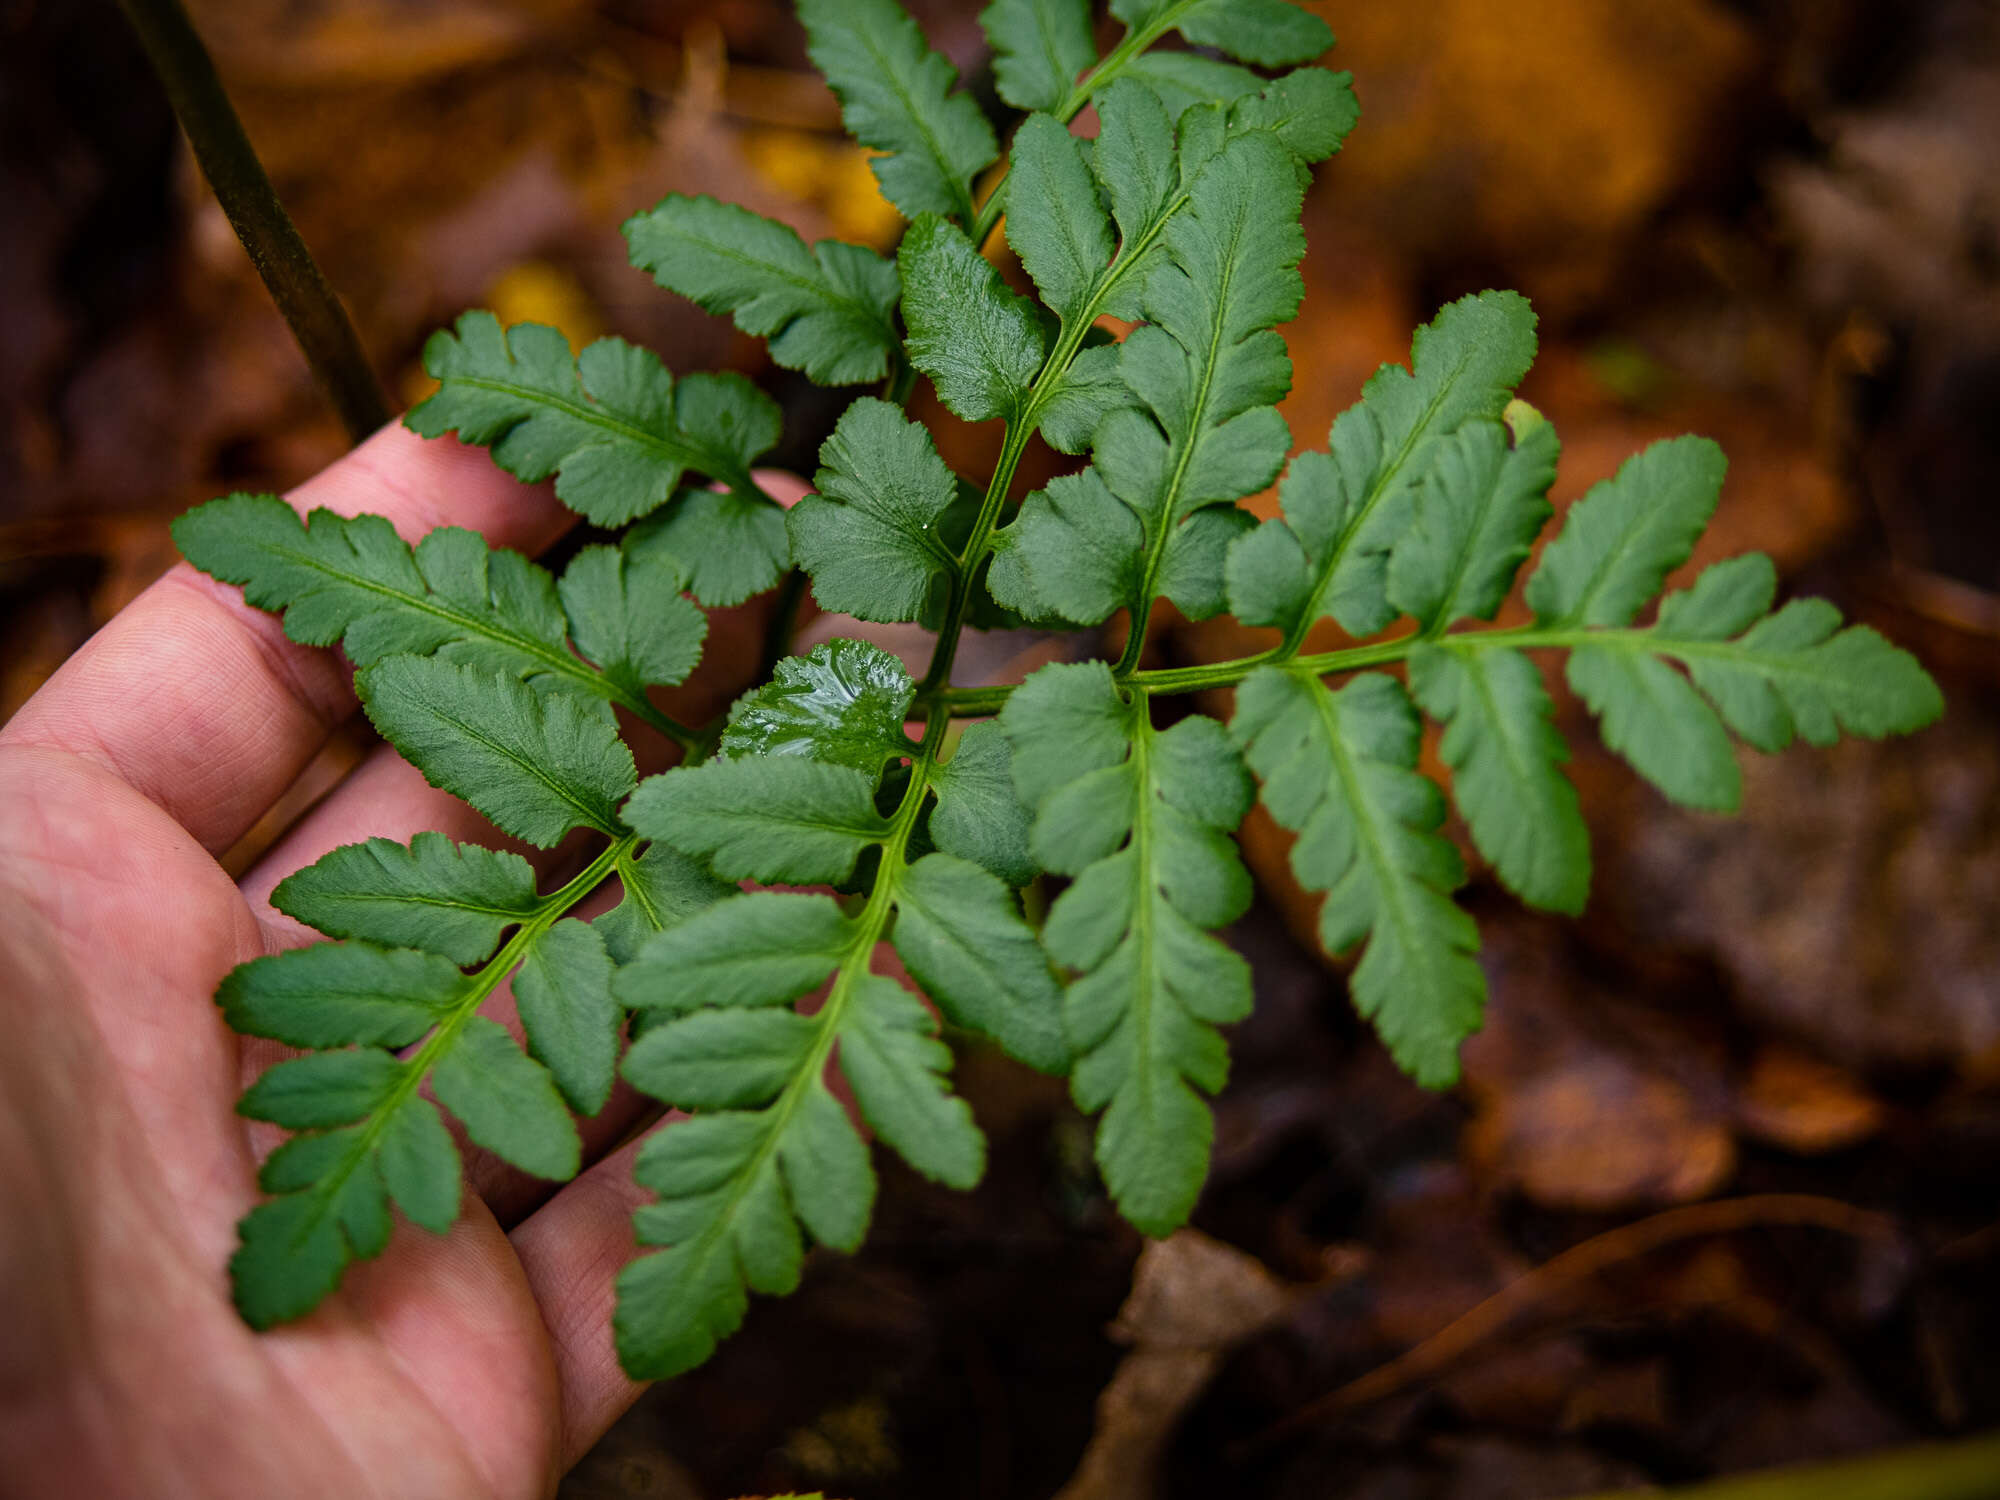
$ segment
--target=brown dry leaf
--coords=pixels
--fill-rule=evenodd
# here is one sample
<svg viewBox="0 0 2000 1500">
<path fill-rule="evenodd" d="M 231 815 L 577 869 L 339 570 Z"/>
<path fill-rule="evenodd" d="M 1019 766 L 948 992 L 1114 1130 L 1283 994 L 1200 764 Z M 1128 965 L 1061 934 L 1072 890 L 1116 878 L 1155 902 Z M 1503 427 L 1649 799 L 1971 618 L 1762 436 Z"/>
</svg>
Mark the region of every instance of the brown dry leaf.
<svg viewBox="0 0 2000 1500">
<path fill-rule="evenodd" d="M 1693 1201 L 1715 1190 L 1727 1178 L 1735 1163 L 1734 1145 L 1720 1122 L 1699 1117 L 1687 1091 L 1671 1080 L 1646 1074 L 1630 1062 L 1614 1057 L 1580 1057 L 1510 1088 L 1493 1089 L 1467 1135 L 1467 1151 L 1496 1180 L 1549 1207 L 1599 1212 L 1638 1204 Z"/>
<path fill-rule="evenodd" d="M 503 5 L 467 0 L 190 0 L 188 10 L 222 71 L 251 73 L 269 81 L 312 86 L 407 82 L 504 57 L 592 8 L 587 0 L 511 0 Z"/>
<path fill-rule="evenodd" d="M 1843 1149 L 1879 1132 L 1885 1113 L 1882 1103 L 1847 1072 L 1778 1044 L 1760 1048 L 1737 1102 L 1737 1121 L 1744 1134 L 1804 1155 Z"/>
<path fill-rule="evenodd" d="M 1567 1432 L 1606 1427 L 1657 1434 L 1668 1433 L 1672 1427 L 1668 1384 L 1670 1372 L 1665 1358 L 1654 1357 L 1622 1363 L 1598 1362 L 1571 1395 L 1560 1422 L 1560 1430 Z"/>
<path fill-rule="evenodd" d="M 1365 115 L 1366 148 L 1342 154 L 1327 175 L 1362 218 L 1385 225 L 1392 241 L 1416 253 L 1460 256 L 1474 244 L 1487 262 L 1535 263 L 1537 296 L 1550 305 L 1589 295 L 1610 278 L 1621 247 L 1644 230 L 1654 210 L 1712 160 L 1711 143 L 1758 62 L 1746 25 L 1713 0 L 1658 0 L 1646 6 L 1607 6 L 1599 0 L 1521 0 L 1502 6 L 1483 0 L 1441 0 L 1426 6 L 1351 6 L 1327 2 L 1316 6 L 1336 28 L 1341 44 L 1330 60 L 1355 72 Z"/>
<path fill-rule="evenodd" d="M 1165 1241 L 1148 1242 L 1135 1270 L 1133 1288 L 1112 1329 L 1114 1336 L 1134 1345 L 1098 1401 L 1096 1431 L 1074 1475 L 1057 1496 L 1057 1500 L 1149 1500 L 1159 1492 L 1158 1464 L 1179 1417 L 1202 1391 L 1231 1348 L 1284 1316 L 1297 1295 L 1257 1260 L 1193 1230 L 1183 1229 Z"/>
<path fill-rule="evenodd" d="M 1549 949 L 1547 928 L 1525 922 L 1488 930 L 1487 963 L 1491 992 L 1485 1028 L 1464 1047 L 1466 1086 L 1476 1108 L 1464 1140 L 1469 1160 L 1496 1186 L 1518 1190 L 1537 1202 L 1556 1209 L 1606 1211 L 1695 1201 L 1721 1188 L 1735 1168 L 1736 1156 L 1721 1079 L 1711 1076 L 1694 1036 L 1619 1035 L 1609 996 L 1596 993 Z"/>
<path fill-rule="evenodd" d="M 1993 754 L 2000 718 L 1991 698 L 1960 678 L 1943 682 L 1949 710 L 1941 724 L 1915 737 L 1880 744 L 1850 741 L 1824 751 L 1798 746 L 1775 758 L 1743 753 L 1743 812 L 1727 820 L 1675 810 L 1636 786 L 1610 827 L 1597 886 L 1600 900 L 1627 936 L 1708 956 L 1728 975 L 1737 1005 L 1758 1023 L 1796 1037 L 1813 1049 L 1856 1069 L 1965 1064 L 2000 1041 L 2000 854 L 2000 767 Z"/>
</svg>

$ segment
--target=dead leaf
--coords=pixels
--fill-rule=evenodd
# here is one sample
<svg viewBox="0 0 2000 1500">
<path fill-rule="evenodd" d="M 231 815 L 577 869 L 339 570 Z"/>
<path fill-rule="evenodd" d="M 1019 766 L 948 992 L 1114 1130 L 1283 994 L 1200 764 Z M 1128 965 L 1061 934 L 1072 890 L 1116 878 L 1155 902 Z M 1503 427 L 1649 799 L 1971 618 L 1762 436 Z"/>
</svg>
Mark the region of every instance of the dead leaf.
<svg viewBox="0 0 2000 1500">
<path fill-rule="evenodd" d="M 1686 1202 L 1705 1196 L 1725 1182 L 1736 1162 L 1733 1143 L 1720 1121 L 1701 1118 L 1686 1090 L 1669 1079 L 1649 1075 L 1622 1059 L 1598 1056 L 1575 1059 L 1512 1087 L 1494 1091 L 1468 1132 L 1467 1146 L 1474 1159 L 1501 1182 L 1550 1207 L 1598 1212 L 1643 1203 Z"/>
<path fill-rule="evenodd" d="M 1188 1228 L 1166 1240 L 1147 1243 L 1135 1270 L 1133 1289 L 1112 1327 L 1113 1335 L 1134 1345 L 1098 1401 L 1096 1431 L 1074 1475 L 1057 1496 L 1057 1500 L 1151 1500 L 1159 1491 L 1158 1465 L 1179 1418 L 1206 1385 L 1231 1348 L 1281 1318 L 1293 1303 L 1295 1291 L 1271 1276 L 1259 1261 Z"/>
<path fill-rule="evenodd" d="M 1636 1006 L 1628 1027 L 1613 1021 L 1609 1001 L 1535 939 L 1548 929 L 1527 923 L 1488 931 L 1487 964 L 1491 994 L 1485 1028 L 1464 1046 L 1465 1084 L 1477 1110 L 1464 1139 L 1471 1162 L 1497 1187 L 1513 1189 L 1550 1208 L 1598 1211 L 1689 1202 L 1715 1192 L 1734 1171 L 1736 1157 L 1721 1080 L 1706 1062 L 1698 1037 L 1669 1031 L 1664 1046 L 1644 1032 L 1648 1016 Z"/>
<path fill-rule="evenodd" d="M 1884 1106 L 1847 1072 L 1778 1044 L 1760 1048 L 1737 1102 L 1737 1120 L 1745 1134 L 1795 1152 L 1809 1154 L 1842 1149 L 1874 1135 L 1882 1126 Z"/>
<path fill-rule="evenodd" d="M 1520 0 L 1502 7 L 1483 0 L 1443 0 L 1416 8 L 1339 5 L 1317 5 L 1341 37 L 1331 64 L 1355 71 L 1367 133 L 1331 164 L 1326 177 L 1362 219 L 1385 226 L 1392 240 L 1417 254 L 1462 258 L 1473 244 L 1486 262 L 1532 263 L 1538 299 L 1552 306 L 1594 294 L 1614 272 L 1619 253 L 1672 191 L 1710 167 L 1709 141 L 1758 60 L 1747 25 L 1712 0 L 1659 0 L 1641 7 L 1603 5 L 1596 0 Z"/>
<path fill-rule="evenodd" d="M 1591 821 L 1608 833 L 1596 889 L 1624 935 L 1709 956 L 1728 976 L 1742 1012 L 1856 1069 L 1966 1064 L 2000 1040 L 2000 867 L 2000 766 L 1993 754 L 2000 713 L 1973 685 L 1946 678 L 1946 718 L 1919 736 L 1880 744 L 1850 741 L 1824 751 L 1798 746 L 1775 758 L 1743 753 L 1743 812 L 1730 820 L 1679 812 L 1636 785 L 1620 814 Z"/>
</svg>

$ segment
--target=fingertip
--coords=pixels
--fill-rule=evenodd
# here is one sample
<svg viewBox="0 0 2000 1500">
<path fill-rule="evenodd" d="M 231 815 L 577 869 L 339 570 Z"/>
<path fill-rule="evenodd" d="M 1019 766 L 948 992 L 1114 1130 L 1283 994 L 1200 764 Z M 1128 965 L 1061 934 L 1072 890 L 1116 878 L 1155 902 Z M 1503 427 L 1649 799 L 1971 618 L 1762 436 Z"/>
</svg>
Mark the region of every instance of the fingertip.
<svg viewBox="0 0 2000 1500">
<path fill-rule="evenodd" d="M 440 526 L 460 526 L 483 534 L 491 544 L 535 553 L 551 542 L 574 521 L 557 500 L 549 483 L 528 484 L 501 470 L 484 447 L 461 442 L 454 433 L 427 439 L 396 421 L 377 431 L 345 456 L 291 491 L 287 499 L 302 512 L 322 507 L 344 516 L 372 513 L 386 516 L 405 539 L 413 542 Z"/>
<path fill-rule="evenodd" d="M 806 495 L 813 492 L 812 486 L 804 479 L 786 470 L 772 469 L 752 470 L 752 477 L 763 490 L 783 508 L 789 509 Z"/>
</svg>

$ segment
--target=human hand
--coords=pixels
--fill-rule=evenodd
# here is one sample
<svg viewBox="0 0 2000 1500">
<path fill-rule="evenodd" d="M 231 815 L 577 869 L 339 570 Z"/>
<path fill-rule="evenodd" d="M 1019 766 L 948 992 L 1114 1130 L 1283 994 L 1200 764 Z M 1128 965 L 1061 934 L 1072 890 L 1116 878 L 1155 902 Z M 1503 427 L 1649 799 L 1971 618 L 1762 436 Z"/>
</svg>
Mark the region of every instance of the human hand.
<svg viewBox="0 0 2000 1500">
<path fill-rule="evenodd" d="M 238 1219 L 256 1200 L 256 1162 L 280 1137 L 235 1115 L 237 1094 L 283 1050 L 230 1033 L 210 997 L 231 966 L 316 937 L 271 908 L 268 894 L 281 878 L 339 844 L 439 829 L 458 839 L 508 844 L 466 805 L 432 788 L 384 746 L 236 881 L 216 861 L 296 779 L 354 704 L 348 669 L 334 652 L 297 646 L 238 593 L 180 564 L 105 627 L 0 732 L 0 1473 L 8 1493 L 95 1496 L 524 1496 L 544 1494 L 639 1391 L 619 1370 L 609 1334 L 614 1274 L 631 1252 L 631 1156 L 644 1102 L 622 1094 L 583 1127 L 585 1171 L 559 1191 L 469 1151 L 467 1204 L 448 1237 L 401 1226 L 383 1257 L 351 1268 L 340 1290 L 310 1317 L 259 1336 L 232 1309 L 226 1269 Z M 386 514 L 408 540 L 445 523 L 533 555 L 567 524 L 548 492 L 511 481 L 482 452 L 389 428 L 293 493 L 297 507 Z M 695 720 L 720 708 L 755 668 L 761 637 L 756 604 L 713 616 L 707 662 L 668 710 Z M 521 850 L 552 871 L 564 853 Z M 803 487 L 778 479 L 787 502 Z"/>
</svg>

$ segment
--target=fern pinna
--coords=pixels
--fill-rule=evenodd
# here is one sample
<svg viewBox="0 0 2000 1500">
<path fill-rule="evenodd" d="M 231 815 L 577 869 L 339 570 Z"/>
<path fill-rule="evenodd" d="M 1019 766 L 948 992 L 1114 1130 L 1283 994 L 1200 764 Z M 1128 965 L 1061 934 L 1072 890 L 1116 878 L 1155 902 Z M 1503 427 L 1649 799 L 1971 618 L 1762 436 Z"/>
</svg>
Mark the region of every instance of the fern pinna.
<svg viewBox="0 0 2000 1500">
<path fill-rule="evenodd" d="M 373 724 L 428 777 L 528 844 L 594 839 L 583 873 L 546 891 L 522 858 L 429 836 L 340 848 L 278 887 L 276 905 L 337 941 L 254 961 L 226 977 L 219 998 L 233 1027 L 310 1050 L 263 1075 L 240 1110 L 297 1132 L 268 1162 L 232 1268 L 242 1313 L 259 1327 L 305 1313 L 391 1236 L 392 1211 L 441 1232 L 459 1212 L 461 1165 L 440 1104 L 477 1145 L 545 1178 L 578 1170 L 576 1115 L 601 1110 L 617 1075 L 693 1117 L 653 1135 L 639 1159 L 641 1253 L 620 1276 L 616 1345 L 636 1377 L 698 1365 L 743 1318 L 749 1293 L 792 1289 L 807 1245 L 858 1246 L 875 1193 L 870 1147 L 826 1080 L 835 1059 L 869 1130 L 922 1174 L 963 1189 L 980 1180 L 985 1152 L 936 1018 L 1071 1081 L 1111 1197 L 1149 1235 L 1183 1223 L 1202 1188 L 1229 1024 L 1251 1007 L 1249 970 L 1219 936 L 1252 899 L 1233 835 L 1256 797 L 1287 830 L 1329 953 L 1358 952 L 1351 992 L 1401 1066 L 1426 1086 L 1450 1085 L 1485 992 L 1442 791 L 1417 768 L 1423 714 L 1439 722 L 1456 805 L 1499 880 L 1530 905 L 1574 913 L 1588 891 L 1589 846 L 1535 653 L 1555 653 L 1613 749 L 1675 801 L 1726 810 L 1739 798 L 1733 734 L 1758 749 L 1915 730 L 1940 714 L 1939 692 L 1913 659 L 1815 599 L 1775 605 L 1773 566 L 1754 554 L 1717 564 L 1647 612 L 1716 506 L 1724 458 L 1697 437 L 1656 444 L 1576 503 L 1525 584 L 1532 624 L 1489 627 L 1548 518 L 1557 434 L 1513 393 L 1536 353 L 1535 318 L 1520 296 L 1490 292 L 1446 306 L 1334 425 L 1326 447 L 1298 455 L 1277 407 L 1293 376 L 1278 328 L 1299 308 L 1302 193 L 1358 117 L 1348 76 L 1310 65 L 1332 42 L 1322 23 L 1282 0 L 1112 0 L 1124 39 L 1098 58 L 1086 0 L 995 0 L 984 13 L 1000 95 L 1021 113 L 1004 167 L 995 129 L 895 0 L 799 0 L 811 50 L 907 227 L 894 260 L 703 198 L 672 196 L 625 226 L 634 264 L 768 344 L 772 359 L 824 385 L 866 384 L 826 436 L 814 494 L 786 514 L 752 475 L 781 427 L 776 406 L 740 376 L 671 374 L 653 355 L 607 338 L 573 358 L 560 333 L 468 313 L 425 352 L 440 389 L 406 419 L 420 434 L 456 433 L 622 539 L 580 550 L 560 576 L 453 528 L 406 547 L 380 518 L 298 517 L 274 496 L 229 496 L 177 524 L 185 554 L 313 644 L 344 644 Z M 711 607 L 767 591 L 797 567 L 827 609 L 936 632 L 921 679 L 876 646 L 842 639 L 790 658 L 715 725 L 678 724 L 647 696 L 694 669 Z M 951 670 L 963 630 L 1004 620 L 1090 628 L 1126 617 L 1122 655 L 1046 666 L 1016 688 L 955 687 Z M 1273 642 L 1247 659 L 1160 669 L 1140 665 L 1156 601 L 1197 619 L 1227 612 Z M 997 465 L 982 481 L 955 475 L 904 406 L 919 375 L 958 418 L 1005 425 Z M 1014 470 L 1034 434 L 1088 461 L 1009 508 Z M 616 710 L 636 733 L 671 740 L 682 764 L 641 782 Z M 1040 304 L 1011 292 L 987 258 L 1001 214 Z M 1233 685 L 1232 718 L 1158 714 L 1154 700 Z M 526 1048 L 480 1008 L 510 978 Z M 1281 517 L 1257 524 L 1240 503 L 1280 477 Z M 1061 889 L 1032 923 L 1018 892 L 1049 876 Z M 615 878 L 619 903 L 587 922 L 577 904 Z M 887 942 L 936 1009 L 881 969 Z M 1365 644 L 1308 650 L 1323 619 Z M 1202 50 L 1152 50 L 1172 32 Z"/>
</svg>

